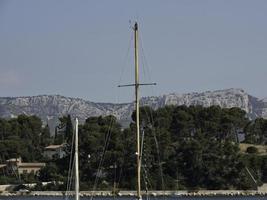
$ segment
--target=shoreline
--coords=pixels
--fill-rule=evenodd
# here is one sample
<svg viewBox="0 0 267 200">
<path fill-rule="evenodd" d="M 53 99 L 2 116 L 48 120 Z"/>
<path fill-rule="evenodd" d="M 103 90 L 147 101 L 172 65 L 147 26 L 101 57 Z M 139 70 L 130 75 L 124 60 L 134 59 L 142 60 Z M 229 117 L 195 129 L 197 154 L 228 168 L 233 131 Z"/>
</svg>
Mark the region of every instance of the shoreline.
<svg viewBox="0 0 267 200">
<path fill-rule="evenodd" d="M 146 194 L 143 190 L 142 194 L 143 196 L 147 195 L 157 197 L 170 196 L 168 197 L 173 196 L 179 197 L 178 196 L 184 197 L 196 196 L 267 196 L 267 192 L 265 191 L 253 190 L 246 190 L 248 191 L 242 190 L 208 190 L 190 191 L 186 191 L 182 190 L 184 191 L 148 191 Z M 0 196 L 65 196 L 67 192 L 63 191 L 26 191 L 10 192 L 4 191 L 0 193 Z M 83 197 L 88 197 L 92 196 L 99 197 L 111 197 L 115 196 L 124 197 L 132 197 L 136 195 L 136 191 L 121 191 L 115 194 L 115 195 L 110 191 L 80 191 L 80 196 Z M 74 195 L 74 192 L 68 192 L 68 195 Z"/>
</svg>

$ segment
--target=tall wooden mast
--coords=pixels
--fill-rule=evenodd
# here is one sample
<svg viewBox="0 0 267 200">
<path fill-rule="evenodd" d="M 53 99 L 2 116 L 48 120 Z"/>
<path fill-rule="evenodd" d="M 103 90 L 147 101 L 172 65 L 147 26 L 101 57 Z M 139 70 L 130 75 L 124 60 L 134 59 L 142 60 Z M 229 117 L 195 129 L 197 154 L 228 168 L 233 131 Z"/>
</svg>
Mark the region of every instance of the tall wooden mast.
<svg viewBox="0 0 267 200">
<path fill-rule="evenodd" d="M 139 83 L 139 71 L 138 52 L 138 25 L 136 21 L 133 28 L 134 32 L 134 47 L 135 71 L 135 82 L 134 84 L 120 85 L 117 87 L 123 87 L 134 86 L 135 88 L 135 99 L 136 119 L 136 146 L 137 166 L 137 199 L 140 200 L 142 199 L 141 190 L 141 164 L 140 137 L 140 126 L 139 101 L 139 88 L 140 86 L 149 85 L 156 85 L 156 83 Z"/>
<path fill-rule="evenodd" d="M 134 55 L 135 61 L 135 92 L 136 118 L 136 142 L 137 148 L 136 146 L 137 153 L 136 151 L 137 161 L 137 198 L 139 199 L 143 198 L 141 196 L 141 164 L 140 145 L 140 136 L 139 109 L 139 72 L 138 53 L 138 25 L 139 24 L 135 23 L 134 28 L 134 49 L 135 57 Z"/>
</svg>

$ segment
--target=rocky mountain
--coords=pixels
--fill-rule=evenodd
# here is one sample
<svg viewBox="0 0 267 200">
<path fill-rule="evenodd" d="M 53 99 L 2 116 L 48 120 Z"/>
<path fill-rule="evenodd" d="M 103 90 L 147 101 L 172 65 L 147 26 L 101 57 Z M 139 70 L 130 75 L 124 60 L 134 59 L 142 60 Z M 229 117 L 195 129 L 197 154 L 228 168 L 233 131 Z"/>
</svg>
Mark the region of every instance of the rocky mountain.
<svg viewBox="0 0 267 200">
<path fill-rule="evenodd" d="M 20 114 L 35 115 L 41 118 L 44 122 L 54 126 L 58 117 L 69 114 L 80 119 L 82 121 L 91 116 L 108 115 L 112 114 L 118 118 L 121 122 L 129 122 L 131 114 L 134 108 L 134 103 L 117 104 L 109 103 L 96 103 L 77 98 L 71 98 L 58 95 L 38 95 L 40 96 L 16 97 L 0 97 L 0 117 L 9 118 L 15 117 Z M 259 99 L 248 94 L 243 89 L 227 89 L 225 90 L 209 91 L 198 93 L 193 93 L 181 94 L 173 93 L 165 95 L 153 97 L 143 97 L 141 100 L 141 105 L 149 105 L 155 109 L 167 105 L 201 105 L 207 107 L 213 105 L 218 105 L 225 108 L 238 107 L 246 111 L 250 118 L 262 117 L 267 118 L 267 99 Z"/>
<path fill-rule="evenodd" d="M 253 119 L 259 117 L 267 117 L 267 98 L 262 100 L 252 96 L 247 93 L 242 89 L 231 88 L 231 89 L 220 90 L 212 91 L 207 91 L 199 93 L 194 92 L 194 93 L 181 94 L 173 93 L 167 95 L 163 95 L 158 97 L 145 97 L 141 100 L 143 104 L 152 106 L 154 109 L 167 105 L 184 105 L 188 106 L 193 105 L 201 105 L 205 107 L 208 107 L 213 105 L 217 105 L 224 108 L 238 107 L 246 111 L 249 117 Z"/>
</svg>

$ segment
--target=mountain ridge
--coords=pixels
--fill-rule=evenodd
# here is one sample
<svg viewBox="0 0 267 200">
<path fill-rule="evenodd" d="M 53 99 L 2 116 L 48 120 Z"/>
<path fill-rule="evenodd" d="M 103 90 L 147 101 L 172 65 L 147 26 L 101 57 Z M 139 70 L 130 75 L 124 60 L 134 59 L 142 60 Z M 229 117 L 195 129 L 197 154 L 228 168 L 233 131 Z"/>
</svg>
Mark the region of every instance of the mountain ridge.
<svg viewBox="0 0 267 200">
<path fill-rule="evenodd" d="M 17 116 L 20 114 L 35 115 L 41 118 L 45 123 L 52 124 L 56 124 L 56 120 L 61 116 L 69 114 L 73 117 L 77 117 L 82 121 L 91 116 L 109 115 L 113 115 L 121 121 L 128 122 L 130 121 L 131 114 L 134 108 L 134 102 L 126 103 L 104 103 L 94 102 L 75 97 L 66 97 L 58 94 L 54 95 L 44 95 L 13 97 L 0 97 L 0 117 L 5 118 L 12 118 Z M 231 88 L 229 89 L 210 91 L 186 93 L 185 94 L 175 93 L 165 94 L 158 96 L 141 97 L 140 104 L 150 106 L 155 109 L 168 105 L 184 105 L 188 106 L 193 105 L 201 105 L 205 107 L 216 105 L 220 106 L 224 108 L 238 107 L 246 111 L 248 116 L 253 119 L 260 117 L 267 118 L 267 98 L 260 99 L 246 93 L 243 89 L 237 88 Z"/>
</svg>

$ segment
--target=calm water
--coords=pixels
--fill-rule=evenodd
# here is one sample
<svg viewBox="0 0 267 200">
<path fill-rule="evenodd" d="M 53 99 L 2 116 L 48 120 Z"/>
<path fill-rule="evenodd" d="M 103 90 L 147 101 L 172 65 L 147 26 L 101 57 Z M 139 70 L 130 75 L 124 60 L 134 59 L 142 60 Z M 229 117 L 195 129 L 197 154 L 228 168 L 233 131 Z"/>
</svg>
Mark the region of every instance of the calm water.
<svg viewBox="0 0 267 200">
<path fill-rule="evenodd" d="M 249 197 L 164 197 L 150 197 L 149 200 L 267 200 L 267 197 L 257 196 Z M 66 198 L 62 197 L 29 197 L 21 196 L 19 197 L 0 197 L 0 200 L 63 200 Z M 94 200 L 115 200 L 111 197 L 95 197 Z M 115 199 L 120 200 L 135 200 L 135 198 L 133 197 L 117 197 Z M 90 200 L 90 197 L 81 197 L 81 200 Z M 143 197 L 143 200 L 147 200 L 147 199 Z M 75 198 L 69 198 L 70 200 Z"/>
</svg>

